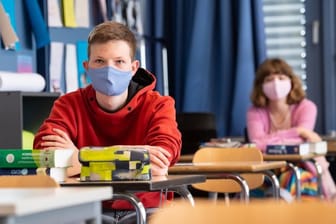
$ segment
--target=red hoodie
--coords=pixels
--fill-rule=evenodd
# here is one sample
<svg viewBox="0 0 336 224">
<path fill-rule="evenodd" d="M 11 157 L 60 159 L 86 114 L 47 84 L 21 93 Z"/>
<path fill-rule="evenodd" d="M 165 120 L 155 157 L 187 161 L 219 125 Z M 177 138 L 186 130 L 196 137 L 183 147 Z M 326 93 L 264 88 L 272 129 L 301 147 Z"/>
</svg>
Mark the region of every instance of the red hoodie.
<svg viewBox="0 0 336 224">
<path fill-rule="evenodd" d="M 85 146 L 137 145 L 146 145 L 159 146 L 167 150 L 171 155 L 171 166 L 179 159 L 181 148 L 181 135 L 177 127 L 175 116 L 176 114 L 174 100 L 168 96 L 162 96 L 154 89 L 156 82 L 155 77 L 145 70 L 140 68 L 132 79 L 129 89 L 129 98 L 125 106 L 115 112 L 106 112 L 97 104 L 95 96 L 95 91 L 91 85 L 85 88 L 64 95 L 56 100 L 49 116 L 44 122 L 35 136 L 34 143 L 34 148 L 37 149 L 41 148 L 42 136 L 54 134 L 52 128 L 58 128 L 66 132 L 78 149 Z M 161 193 L 157 192 L 136 193 L 145 207 L 158 207 Z M 125 201 L 104 202 L 104 204 L 115 209 L 133 209 L 132 205 Z"/>
</svg>

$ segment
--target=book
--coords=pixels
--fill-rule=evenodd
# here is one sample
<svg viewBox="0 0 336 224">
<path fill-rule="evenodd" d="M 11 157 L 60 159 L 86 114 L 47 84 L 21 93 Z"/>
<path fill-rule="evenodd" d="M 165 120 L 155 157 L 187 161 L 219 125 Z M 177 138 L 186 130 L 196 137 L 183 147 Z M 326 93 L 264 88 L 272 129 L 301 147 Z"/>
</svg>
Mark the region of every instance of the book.
<svg viewBox="0 0 336 224">
<path fill-rule="evenodd" d="M 306 155 L 310 153 L 310 144 L 308 143 L 302 143 L 300 144 L 276 144 L 268 145 L 267 144 L 265 153 L 268 154 L 291 154 Z"/>
<path fill-rule="evenodd" d="M 0 168 L 41 168 L 43 167 L 48 168 L 52 168 L 56 167 L 61 168 L 68 167 L 72 166 L 72 159 L 73 149 L 64 149 L 46 150 L 42 150 L 10 149 L 0 149 Z"/>
<path fill-rule="evenodd" d="M 326 154 L 328 149 L 327 144 L 327 142 L 325 141 L 321 141 L 319 142 L 309 142 L 310 147 L 310 151 L 311 153 L 320 154 Z"/>
<path fill-rule="evenodd" d="M 49 175 L 50 173 L 50 169 L 48 168 L 0 168 L 0 174 L 1 176 L 6 175 L 30 175 L 45 174 Z"/>
</svg>

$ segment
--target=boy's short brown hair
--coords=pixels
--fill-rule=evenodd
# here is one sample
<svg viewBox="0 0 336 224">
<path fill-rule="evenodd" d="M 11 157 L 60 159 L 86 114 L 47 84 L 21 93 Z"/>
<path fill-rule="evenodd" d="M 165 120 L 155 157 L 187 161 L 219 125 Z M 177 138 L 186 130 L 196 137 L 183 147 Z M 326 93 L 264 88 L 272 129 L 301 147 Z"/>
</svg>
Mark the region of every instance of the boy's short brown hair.
<svg viewBox="0 0 336 224">
<path fill-rule="evenodd" d="M 99 43 L 105 43 L 112 40 L 122 40 L 127 42 L 130 48 L 130 56 L 133 61 L 135 59 L 136 49 L 136 39 L 134 34 L 127 26 L 117 22 L 112 21 L 108 21 L 97 25 L 94 28 L 90 33 L 88 37 L 88 57 L 90 57 L 90 47 L 92 44 Z"/>
<path fill-rule="evenodd" d="M 251 95 L 251 100 L 254 106 L 258 107 L 262 107 L 266 106 L 268 102 L 267 98 L 263 92 L 262 87 L 265 77 L 271 74 L 282 74 L 286 75 L 290 78 L 291 82 L 292 88 L 287 98 L 287 104 L 293 104 L 298 103 L 305 98 L 305 92 L 302 85 L 301 81 L 298 76 L 294 73 L 293 69 L 282 59 L 278 58 L 272 58 L 270 59 L 266 59 L 258 68 L 255 76 L 253 88 Z"/>
</svg>

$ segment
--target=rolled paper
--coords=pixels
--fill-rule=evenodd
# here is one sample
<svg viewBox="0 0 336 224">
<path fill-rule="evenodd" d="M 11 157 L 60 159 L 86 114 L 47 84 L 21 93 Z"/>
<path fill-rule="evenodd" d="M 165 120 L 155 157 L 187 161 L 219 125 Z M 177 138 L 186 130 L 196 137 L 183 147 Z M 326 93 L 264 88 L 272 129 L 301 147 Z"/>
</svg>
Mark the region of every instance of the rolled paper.
<svg viewBox="0 0 336 224">
<path fill-rule="evenodd" d="M 0 91 L 19 91 L 36 92 L 40 92 L 44 90 L 46 83 L 44 77 L 39 74 L 35 73 L 18 73 L 12 72 L 0 71 Z"/>
</svg>

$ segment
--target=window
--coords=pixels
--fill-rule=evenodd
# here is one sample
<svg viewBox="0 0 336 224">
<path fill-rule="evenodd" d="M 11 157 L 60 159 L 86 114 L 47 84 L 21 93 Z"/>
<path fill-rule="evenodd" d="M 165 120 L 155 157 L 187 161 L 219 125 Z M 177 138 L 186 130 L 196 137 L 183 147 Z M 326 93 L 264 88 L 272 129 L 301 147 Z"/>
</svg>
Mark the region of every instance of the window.
<svg viewBox="0 0 336 224">
<path fill-rule="evenodd" d="M 266 39 L 267 57 L 280 57 L 284 59 L 293 67 L 294 71 L 302 80 L 306 89 L 306 44 L 305 35 L 306 37 L 305 25 L 306 21 L 305 16 L 305 0 L 263 0 L 263 5 Z"/>
</svg>

